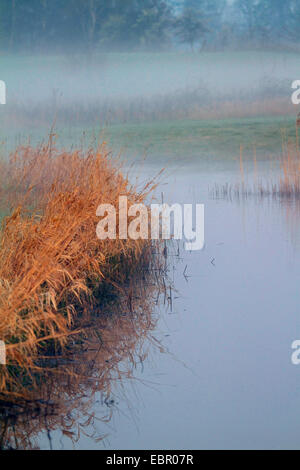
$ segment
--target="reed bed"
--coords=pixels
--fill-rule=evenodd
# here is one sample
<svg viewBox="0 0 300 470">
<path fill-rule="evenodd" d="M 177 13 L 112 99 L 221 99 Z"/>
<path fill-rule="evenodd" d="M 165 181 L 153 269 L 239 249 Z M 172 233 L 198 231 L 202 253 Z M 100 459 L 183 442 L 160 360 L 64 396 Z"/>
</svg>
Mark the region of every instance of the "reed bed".
<svg viewBox="0 0 300 470">
<path fill-rule="evenodd" d="M 241 199 L 247 199 L 251 197 L 261 198 L 270 197 L 277 199 L 300 200 L 300 157 L 298 129 L 298 124 L 296 124 L 296 130 L 295 143 L 288 139 L 287 140 L 284 130 L 282 130 L 282 142 L 281 157 L 273 159 L 271 167 L 273 175 L 261 176 L 258 171 L 258 167 L 255 148 L 253 154 L 253 176 L 250 184 L 244 171 L 243 147 L 240 148 L 239 165 L 240 180 L 234 184 L 226 183 L 221 185 L 215 184 L 211 191 L 211 195 L 215 198 L 230 199 L 234 200 Z"/>
<path fill-rule="evenodd" d="M 0 366 L 0 394 L 2 398 L 31 398 L 32 390 L 41 388 L 41 374 L 46 369 L 42 359 L 64 354 L 69 345 L 81 344 L 83 335 L 90 324 L 93 308 L 103 304 L 104 299 L 110 300 L 110 288 L 114 288 L 114 297 L 124 294 L 124 287 L 134 275 L 143 275 L 145 269 L 149 269 L 153 258 L 153 246 L 149 240 L 99 240 L 96 236 L 96 209 L 100 203 L 113 204 L 117 209 L 119 195 L 127 195 L 129 203 L 142 203 L 154 186 L 153 180 L 139 190 L 131 185 L 104 145 L 83 154 L 77 151 L 69 152 L 57 152 L 51 138 L 46 145 L 37 148 L 25 147 L 19 148 L 8 161 L 1 162 L 0 192 L 1 200 L 9 212 L 3 220 L 0 236 L 0 339 L 5 342 L 7 350 L 7 366 Z"/>
</svg>

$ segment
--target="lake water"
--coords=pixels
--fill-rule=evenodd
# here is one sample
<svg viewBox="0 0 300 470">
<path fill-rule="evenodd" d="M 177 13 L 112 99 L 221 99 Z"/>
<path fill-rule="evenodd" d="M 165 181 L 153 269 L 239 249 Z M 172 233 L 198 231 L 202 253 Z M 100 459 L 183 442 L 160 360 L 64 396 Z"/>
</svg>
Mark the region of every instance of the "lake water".
<svg viewBox="0 0 300 470">
<path fill-rule="evenodd" d="M 177 291 L 173 294 L 172 309 L 161 306 L 158 325 L 154 334 L 169 352 L 162 352 L 154 345 L 146 361 L 134 370 L 135 380 L 123 380 L 122 387 L 113 387 L 112 418 L 108 424 L 96 423 L 97 432 L 107 436 L 98 443 L 83 434 L 74 448 L 95 449 L 276 449 L 299 448 L 300 419 L 300 366 L 291 364 L 292 342 L 300 337 L 299 293 L 300 275 L 300 242 L 299 209 L 295 204 L 268 199 L 240 201 L 216 200 L 209 195 L 208 186 L 218 182 L 238 180 L 236 172 L 231 169 L 218 174 L 193 168 L 185 171 L 173 169 L 167 172 L 162 189 L 165 201 L 171 203 L 205 203 L 205 249 L 198 252 L 180 252 L 180 259 L 170 262 L 170 276 Z M 72 443 L 58 430 L 50 433 L 52 448 L 72 448 Z M 40 448 L 49 448 L 49 436 L 45 432 L 37 439 Z M 145 173 L 153 174 L 153 167 L 144 168 Z"/>
</svg>

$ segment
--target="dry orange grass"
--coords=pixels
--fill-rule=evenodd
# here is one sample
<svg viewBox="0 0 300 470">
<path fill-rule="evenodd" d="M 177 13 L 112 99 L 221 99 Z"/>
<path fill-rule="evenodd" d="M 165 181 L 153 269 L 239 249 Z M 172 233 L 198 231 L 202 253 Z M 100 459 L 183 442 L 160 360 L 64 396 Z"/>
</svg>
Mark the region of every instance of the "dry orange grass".
<svg viewBox="0 0 300 470">
<path fill-rule="evenodd" d="M 40 371 L 38 360 L 50 345 L 54 352 L 63 350 L 70 338 L 79 335 L 90 314 L 91 306 L 96 303 L 95 295 L 99 284 L 112 285 L 121 292 L 122 286 L 130 277 L 131 273 L 150 263 L 151 255 L 151 243 L 143 240 L 98 240 L 95 232 L 97 223 L 96 210 L 100 203 L 111 203 L 117 208 L 119 195 L 127 195 L 130 202 L 142 202 L 154 185 L 151 181 L 141 192 L 133 188 L 112 161 L 105 147 L 101 146 L 95 151 L 89 150 L 85 156 L 77 152 L 56 152 L 51 142 L 40 148 L 19 148 L 7 163 L 2 163 L 1 174 L 1 199 L 11 206 L 13 212 L 4 219 L 0 239 L 0 338 L 7 346 L 7 367 L 0 367 L 0 391 L 12 394 L 23 393 L 36 382 L 36 375 Z M 25 389 L 20 392 L 21 383 Z"/>
<path fill-rule="evenodd" d="M 298 127 L 296 127 L 296 147 L 292 145 L 289 142 L 285 143 L 283 142 L 281 165 L 282 174 L 281 174 L 278 186 L 275 189 L 279 195 L 283 196 L 300 198 L 300 158 L 298 136 Z"/>
</svg>

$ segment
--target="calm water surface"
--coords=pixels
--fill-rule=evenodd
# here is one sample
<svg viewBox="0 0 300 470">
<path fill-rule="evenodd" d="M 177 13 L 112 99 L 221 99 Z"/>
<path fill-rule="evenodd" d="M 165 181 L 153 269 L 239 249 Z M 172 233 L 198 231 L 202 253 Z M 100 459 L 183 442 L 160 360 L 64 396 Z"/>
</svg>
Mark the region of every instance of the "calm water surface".
<svg viewBox="0 0 300 470">
<path fill-rule="evenodd" d="M 112 419 L 106 426 L 99 422 L 99 432 L 108 435 L 98 444 L 92 439 L 82 436 L 77 444 L 76 448 L 137 449 L 157 449 L 300 448 L 300 367 L 291 364 L 291 343 L 300 336 L 299 294 L 300 276 L 300 209 L 291 205 L 265 199 L 261 201 L 249 200 L 243 203 L 211 199 L 207 186 L 226 180 L 236 181 L 236 174 L 229 171 L 219 175 L 195 169 L 184 172 L 174 169 L 166 178 L 163 187 L 166 202 L 205 203 L 205 247 L 203 251 L 191 253 L 182 251 L 170 272 L 177 290 L 173 298 L 173 308 L 163 308 L 155 335 L 170 352 L 164 354 L 154 347 L 145 363 L 134 370 L 135 381 L 125 381 L 121 392 L 116 388 Z M 53 448 L 72 448 L 72 443 L 57 430 L 51 434 Z M 38 441 L 41 448 L 49 448 L 49 438 L 43 433 Z"/>
</svg>

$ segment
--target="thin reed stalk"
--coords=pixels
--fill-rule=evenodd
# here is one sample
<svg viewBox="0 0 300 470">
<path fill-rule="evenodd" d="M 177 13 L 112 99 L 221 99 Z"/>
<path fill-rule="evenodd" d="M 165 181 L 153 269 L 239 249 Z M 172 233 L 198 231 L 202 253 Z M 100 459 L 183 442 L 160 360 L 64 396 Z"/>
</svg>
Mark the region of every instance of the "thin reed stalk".
<svg viewBox="0 0 300 470">
<path fill-rule="evenodd" d="M 251 196 L 255 196 L 262 197 L 271 196 L 275 198 L 279 198 L 300 199 L 300 166 L 298 134 L 297 124 L 296 127 L 296 143 L 294 144 L 287 138 L 285 130 L 281 130 L 282 141 L 281 156 L 277 159 L 278 165 L 278 172 L 274 179 L 269 176 L 263 180 L 258 174 L 258 167 L 255 147 L 254 146 L 253 162 L 254 180 L 253 184 L 249 184 L 245 185 L 245 176 L 243 160 L 243 146 L 240 147 L 239 165 L 240 175 L 240 181 L 235 184 L 215 185 L 211 193 L 213 197 L 232 198 L 241 198 L 246 199 Z M 274 159 L 270 160 L 272 170 L 274 163 Z"/>
</svg>

